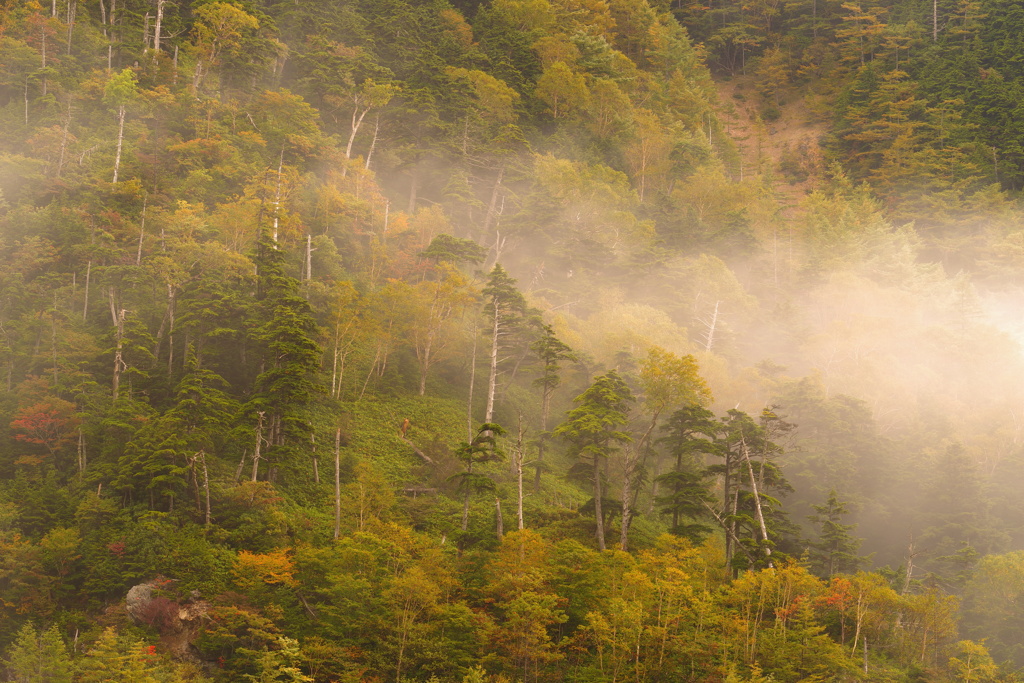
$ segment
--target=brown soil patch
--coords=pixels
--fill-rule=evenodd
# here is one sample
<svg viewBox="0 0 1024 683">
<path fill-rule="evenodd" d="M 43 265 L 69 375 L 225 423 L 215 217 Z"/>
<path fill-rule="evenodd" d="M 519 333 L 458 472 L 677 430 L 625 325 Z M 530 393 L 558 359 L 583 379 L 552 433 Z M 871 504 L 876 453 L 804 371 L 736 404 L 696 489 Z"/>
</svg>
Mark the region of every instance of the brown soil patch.
<svg viewBox="0 0 1024 683">
<path fill-rule="evenodd" d="M 823 157 L 820 141 L 826 129 L 826 123 L 810 109 L 804 97 L 797 94 L 786 94 L 775 107 L 773 101 L 768 107 L 756 88 L 754 76 L 741 76 L 717 82 L 721 107 L 721 119 L 727 132 L 738 147 L 741 161 L 740 168 L 730 169 L 736 180 L 755 175 L 771 178 L 771 184 L 783 206 L 783 215 L 793 219 L 804 197 L 820 185 L 823 168 Z M 774 120 L 765 120 L 764 113 L 773 109 L 778 115 Z"/>
</svg>

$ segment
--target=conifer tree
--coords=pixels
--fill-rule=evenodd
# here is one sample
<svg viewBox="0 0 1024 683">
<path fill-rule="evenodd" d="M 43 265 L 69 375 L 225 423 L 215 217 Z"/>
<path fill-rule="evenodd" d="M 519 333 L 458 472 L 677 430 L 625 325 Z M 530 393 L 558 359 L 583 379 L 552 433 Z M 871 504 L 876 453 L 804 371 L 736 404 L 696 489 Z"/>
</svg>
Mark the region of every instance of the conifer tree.
<svg viewBox="0 0 1024 683">
<path fill-rule="evenodd" d="M 20 683 L 70 683 L 72 679 L 72 664 L 65 645 L 56 626 L 44 631 L 37 631 L 30 623 L 26 623 L 18 633 L 17 639 L 11 647 L 7 660 L 10 678 L 4 679 Z"/>
<path fill-rule="evenodd" d="M 811 559 L 814 570 L 822 577 L 829 578 L 838 573 L 853 573 L 864 563 L 866 558 L 856 555 L 862 542 L 851 534 L 857 525 L 842 523 L 843 518 L 849 511 L 846 503 L 840 501 L 836 491 L 832 488 L 825 504 L 812 506 L 817 514 L 810 517 L 810 520 L 819 526 L 819 540 L 811 545 Z"/>
<path fill-rule="evenodd" d="M 516 286 L 516 282 L 501 265 L 497 264 L 490 273 L 488 283 L 482 292 L 486 298 L 485 313 L 490 320 L 491 326 L 490 335 L 491 339 L 490 360 L 487 401 L 485 412 L 484 423 L 491 423 L 493 416 L 499 365 L 502 359 L 500 353 L 509 346 L 511 335 L 522 323 L 526 313 L 526 301 Z"/>
<path fill-rule="evenodd" d="M 501 459 L 504 455 L 497 443 L 497 437 L 505 433 L 501 426 L 493 423 L 484 423 L 480 427 L 475 437 L 471 442 L 462 444 L 456 452 L 457 457 L 465 464 L 465 470 L 451 477 L 458 482 L 458 489 L 463 495 L 463 505 L 461 529 L 464 533 L 468 528 L 468 522 L 470 499 L 473 494 L 494 490 L 494 481 L 487 475 L 474 471 L 474 466 Z"/>
<path fill-rule="evenodd" d="M 258 276 L 257 303 L 251 336 L 262 353 L 262 370 L 255 380 L 253 397 L 247 405 L 247 412 L 256 415 L 265 413 L 266 421 L 264 438 L 269 447 L 263 455 L 271 464 L 270 477 L 276 465 L 283 464 L 293 469 L 305 469 L 297 460 L 299 445 L 309 443 L 310 422 L 308 410 L 312 401 L 322 391 L 316 375 L 320 363 L 321 349 L 317 339 L 319 330 L 308 301 L 299 293 L 299 281 L 285 273 L 284 252 L 264 234 L 258 246 L 257 262 Z M 253 462 L 254 477 L 258 472 L 259 462 Z"/>
<path fill-rule="evenodd" d="M 669 433 L 660 440 L 675 459 L 672 471 L 657 477 L 656 482 L 667 490 L 655 499 L 662 511 L 672 515 L 672 533 L 697 541 L 710 533 L 711 529 L 699 521 L 710 516 L 710 508 L 714 501 L 708 480 L 710 474 L 703 462 L 704 454 L 715 453 L 716 445 L 713 440 L 721 429 L 721 425 L 715 418 L 713 413 L 700 405 L 691 405 L 677 410 L 663 428 Z"/>
<path fill-rule="evenodd" d="M 571 454 L 583 459 L 592 471 L 597 542 L 600 549 L 605 550 L 605 538 L 603 509 L 602 462 L 614 452 L 617 444 L 623 444 L 632 441 L 631 435 L 622 429 L 627 423 L 631 405 L 635 400 L 630 389 L 614 370 L 596 378 L 589 388 L 576 398 L 577 407 L 569 411 L 566 421 L 556 428 L 555 433 L 564 437 L 569 442 Z"/>
<path fill-rule="evenodd" d="M 537 458 L 535 466 L 534 492 L 539 492 L 546 442 L 549 437 L 548 426 L 551 399 L 554 392 L 561 383 L 560 366 L 562 362 L 577 360 L 572 349 L 556 337 L 552 326 L 543 324 L 541 338 L 531 344 L 531 349 L 543 365 L 540 377 L 534 380 L 534 385 L 540 387 L 542 391 L 541 419 Z"/>
</svg>

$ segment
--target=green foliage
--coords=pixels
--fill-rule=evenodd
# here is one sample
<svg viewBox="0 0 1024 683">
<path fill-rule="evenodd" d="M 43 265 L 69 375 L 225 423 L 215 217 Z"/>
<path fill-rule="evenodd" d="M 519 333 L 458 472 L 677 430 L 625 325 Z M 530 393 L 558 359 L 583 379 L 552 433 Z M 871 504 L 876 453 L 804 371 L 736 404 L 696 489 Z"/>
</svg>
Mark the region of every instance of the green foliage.
<svg viewBox="0 0 1024 683">
<path fill-rule="evenodd" d="M 574 399 L 577 406 L 567 413 L 565 421 L 554 430 L 555 434 L 563 437 L 569 444 L 570 456 L 582 459 L 577 468 L 585 472 L 584 476 L 592 481 L 594 494 L 592 501 L 596 524 L 596 535 L 599 548 L 603 550 L 605 546 L 604 513 L 603 508 L 605 487 L 602 486 L 602 462 L 612 455 L 618 445 L 632 441 L 631 435 L 621 428 L 627 423 L 631 403 L 635 400 L 630 389 L 614 370 L 594 379 L 590 387 Z"/>
<path fill-rule="evenodd" d="M 824 578 L 830 578 L 838 573 L 854 573 L 866 559 L 857 555 L 861 541 L 850 534 L 856 529 L 856 525 L 842 524 L 843 518 L 849 511 L 847 506 L 839 500 L 837 492 L 833 489 L 824 505 L 812 506 L 817 514 L 810 519 L 819 526 L 819 540 L 811 546 L 814 552 L 811 556 L 812 567 Z"/>
<path fill-rule="evenodd" d="M 9 680 L 21 683 L 40 683 L 44 681 L 56 683 L 71 683 L 73 667 L 64 642 L 56 626 L 40 633 L 30 624 L 25 624 L 19 632 L 17 638 L 10 648 L 7 660 Z"/>
<path fill-rule="evenodd" d="M 6 3 L 0 13 L 0 646 L 10 680 L 256 681 L 763 680 L 1010 680 L 996 663 L 1021 663 L 1016 602 L 1022 532 L 1019 410 L 1024 373 L 1013 325 L 1023 255 L 1018 197 L 1024 175 L 1020 4 L 1006 0 L 924 2 L 556 0 L 123 2 Z M 133 626 L 120 606 L 129 587 L 163 579 L 153 618 Z M 907 564 L 886 574 L 863 572 L 853 522 L 880 563 Z M 957 633 L 955 600 L 941 591 L 963 592 L 963 637 Z M 815 514 L 816 541 L 793 523 Z M 615 531 L 632 552 L 604 550 Z M 532 492 L 520 471 L 534 467 Z"/>
</svg>

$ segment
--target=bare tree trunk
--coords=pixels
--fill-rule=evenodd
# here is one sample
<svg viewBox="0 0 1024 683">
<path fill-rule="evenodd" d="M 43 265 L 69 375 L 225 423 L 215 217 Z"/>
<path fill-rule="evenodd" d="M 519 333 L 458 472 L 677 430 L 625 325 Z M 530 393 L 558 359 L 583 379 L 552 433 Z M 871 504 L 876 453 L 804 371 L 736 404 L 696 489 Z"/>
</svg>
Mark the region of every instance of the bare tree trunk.
<svg viewBox="0 0 1024 683">
<path fill-rule="evenodd" d="M 430 365 L 430 358 L 433 344 L 434 332 L 429 330 L 426 344 L 423 349 L 422 360 L 420 367 L 419 395 L 424 397 L 426 387 L 427 377 Z"/>
<path fill-rule="evenodd" d="M 341 427 L 338 427 L 336 431 L 334 456 L 334 525 L 333 536 L 334 540 L 338 540 L 340 536 L 341 516 L 341 495 L 340 472 Z"/>
<path fill-rule="evenodd" d="M 91 259 L 87 265 L 87 271 L 85 280 L 83 312 L 82 315 L 83 322 L 87 320 L 87 316 L 89 301 L 89 293 L 91 269 Z"/>
<path fill-rule="evenodd" d="M 705 351 L 710 352 L 713 346 L 719 312 L 719 308 L 720 302 L 716 302 L 715 307 L 710 320 L 700 320 L 706 325 L 707 329 L 705 333 Z"/>
<path fill-rule="evenodd" d="M 724 457 L 723 488 L 723 513 L 727 519 L 732 514 L 730 509 L 732 492 L 731 489 L 732 479 L 731 475 L 732 459 L 729 449 L 726 448 Z M 731 523 L 725 522 L 721 522 L 726 532 L 725 547 L 725 558 L 727 567 L 731 567 L 735 549 L 734 546 L 734 534 L 730 534 L 731 528 Z"/>
<path fill-rule="evenodd" d="M 600 461 L 600 456 L 595 453 L 593 457 L 594 473 L 594 495 L 596 530 L 596 536 L 598 543 L 598 547 L 603 552 L 606 548 L 605 543 L 604 522 L 603 518 Z"/>
<path fill-rule="evenodd" d="M 167 284 L 168 296 L 168 377 L 172 374 L 173 370 L 174 356 L 174 340 L 175 306 L 176 300 L 175 291 L 173 285 L 169 283 Z"/>
<path fill-rule="evenodd" d="M 473 343 L 471 357 L 469 386 L 467 406 L 467 431 L 468 433 L 467 442 L 472 442 L 473 436 L 473 400 L 475 380 L 475 374 L 478 336 L 476 327 L 474 325 L 473 334 Z"/>
<path fill-rule="evenodd" d="M 253 464 L 251 476 L 251 481 L 257 481 L 259 463 L 261 456 L 261 450 L 264 439 L 263 434 L 265 411 L 257 411 L 258 418 L 256 430 L 256 439 L 253 460 Z"/>
<path fill-rule="evenodd" d="M 71 102 L 69 97 L 67 109 L 64 118 L 62 129 L 62 136 L 57 167 L 55 177 L 59 179 L 61 176 L 67 149 L 67 143 L 69 134 L 69 130 L 72 114 Z"/>
<path fill-rule="evenodd" d="M 141 216 L 140 232 L 137 249 L 136 260 L 136 266 L 141 265 L 142 250 L 145 231 L 145 226 L 146 212 L 148 200 L 148 195 L 144 196 L 144 201 Z"/>
<path fill-rule="evenodd" d="M 113 288 L 109 288 L 109 296 L 110 310 L 115 328 L 115 339 L 116 343 L 115 352 L 112 385 L 112 397 L 115 402 L 118 398 L 121 373 L 125 366 L 123 359 L 123 343 L 124 321 L 126 312 L 123 308 L 117 310 Z"/>
<path fill-rule="evenodd" d="M 748 448 L 744 441 L 742 444 L 742 450 L 747 467 L 754 500 L 756 517 L 759 525 L 762 541 L 762 546 L 768 559 L 768 568 L 774 567 L 771 557 L 771 549 L 769 544 L 765 521 L 764 522 L 763 510 L 757 486 L 757 480 L 754 474 Z"/>
<path fill-rule="evenodd" d="M 199 455 L 201 457 L 203 469 L 203 482 L 205 494 L 205 516 L 204 523 L 205 527 L 209 528 L 211 523 L 211 501 L 208 471 L 207 464 L 204 451 L 200 451 Z"/>
<path fill-rule="evenodd" d="M 495 497 L 496 515 L 496 534 L 499 542 L 503 541 L 504 532 L 503 517 L 500 498 Z"/>
<path fill-rule="evenodd" d="M 369 170 L 372 156 L 373 155 L 378 138 L 379 132 L 379 114 L 377 114 L 375 118 L 375 123 L 372 141 L 367 154 L 364 165 L 365 169 Z"/>
<path fill-rule="evenodd" d="M 488 208 L 485 217 L 484 223 L 481 234 L 482 239 L 486 239 L 490 231 L 491 226 L 497 213 L 496 212 L 499 193 L 506 167 L 502 166 L 499 170 L 492 192 Z"/>
<path fill-rule="evenodd" d="M 165 4 L 166 4 L 166 0 L 156 0 L 156 13 L 154 33 L 154 40 L 153 45 L 155 53 L 159 53 L 161 48 L 160 46 L 161 38 L 161 30 Z"/>
<path fill-rule="evenodd" d="M 279 212 L 281 193 L 281 186 L 283 163 L 283 146 L 279 158 L 279 165 L 277 171 L 277 177 L 274 207 L 273 230 L 273 238 L 274 248 L 277 249 L 279 226 Z"/>
<path fill-rule="evenodd" d="M 71 55 L 73 33 L 77 12 L 77 0 L 68 0 L 67 21 L 67 54 Z"/>
<path fill-rule="evenodd" d="M 311 235 L 307 234 L 304 264 L 305 262 L 305 281 L 311 281 L 311 255 L 314 250 L 311 246 Z"/>
<path fill-rule="evenodd" d="M 537 446 L 538 450 L 535 464 L 534 481 L 533 487 L 535 495 L 540 492 L 544 453 L 548 434 L 548 422 L 552 389 L 545 386 L 542 398 L 541 429 Z"/>
<path fill-rule="evenodd" d="M 86 467 L 86 450 L 83 432 L 81 427 L 79 427 L 78 434 L 77 455 L 79 475 L 84 475 Z"/>
<path fill-rule="evenodd" d="M 744 552 L 751 561 L 751 567 L 754 563 L 752 557 L 743 545 L 739 541 L 737 534 L 737 523 L 735 516 L 738 510 L 739 487 L 736 485 L 733 490 L 731 502 L 730 515 L 732 518 L 729 522 L 729 533 L 732 539 L 733 545 L 732 553 L 734 557 L 737 548 Z"/>
<path fill-rule="evenodd" d="M 112 183 L 118 184 L 119 165 L 120 166 L 123 142 L 123 133 L 126 108 L 123 104 L 119 106 L 118 115 L 119 126 L 115 159 L 113 177 Z"/>
<path fill-rule="evenodd" d="M 726 533 L 727 539 L 732 540 L 733 546 L 740 549 L 746 556 L 751 566 L 756 564 L 754 558 L 744 546 L 738 542 L 735 534 L 734 525 L 724 519 L 721 514 L 710 505 L 704 501 L 703 505 L 716 520 Z M 732 562 L 727 562 L 728 567 Z"/>
<path fill-rule="evenodd" d="M 500 312 L 496 310 L 493 323 L 490 358 L 490 367 L 488 387 L 488 393 L 485 414 L 485 422 L 491 422 L 493 417 L 493 412 L 496 389 L 497 371 L 499 343 L 499 337 L 501 332 L 500 321 Z"/>
<path fill-rule="evenodd" d="M 633 492 L 633 479 L 635 467 L 638 460 L 639 456 L 635 454 L 631 455 L 627 452 L 626 459 L 627 460 L 624 474 L 622 492 L 622 514 L 620 534 L 620 549 L 626 552 L 628 545 L 628 533 L 633 513 L 632 506 L 630 503 Z M 632 458 L 633 462 L 629 462 Z"/>
<path fill-rule="evenodd" d="M 59 386 L 58 363 L 57 345 L 56 322 L 57 302 L 55 294 L 54 299 L 54 309 L 51 315 L 51 350 L 53 365 L 54 390 Z"/>
<path fill-rule="evenodd" d="M 346 148 L 345 155 L 346 160 L 351 160 L 351 153 L 355 138 L 365 116 L 371 108 L 364 109 L 360 114 L 358 105 L 353 108 L 350 134 Z"/>
<path fill-rule="evenodd" d="M 243 448 L 243 453 L 238 465 L 236 469 L 235 479 L 236 483 L 240 483 L 244 467 L 245 462 L 247 457 L 247 450 Z"/>
<path fill-rule="evenodd" d="M 908 548 L 905 576 L 903 585 L 900 592 L 901 595 L 905 595 L 908 591 L 911 584 L 913 571 L 914 567 L 913 562 L 918 553 L 914 551 L 914 545 L 912 537 L 911 539 Z"/>
<path fill-rule="evenodd" d="M 635 477 L 638 470 L 645 461 L 651 436 L 657 424 L 661 411 L 655 411 L 652 415 L 650 424 L 646 431 L 636 444 L 636 448 L 626 451 L 624 479 L 622 498 L 622 520 L 620 534 L 620 549 L 626 552 L 628 544 L 628 535 L 635 512 L 635 499 L 639 492 L 639 488 L 636 484 Z"/>
<path fill-rule="evenodd" d="M 340 399 L 345 369 L 345 362 L 348 352 L 342 353 L 340 347 L 340 321 L 336 323 L 332 375 L 332 398 L 336 398 Z M 341 361 L 339 368 L 339 356 Z"/>
<path fill-rule="evenodd" d="M 45 74 L 47 52 L 46 51 L 46 32 L 45 28 L 42 28 L 41 33 L 41 69 L 43 69 Z M 47 93 L 47 80 L 44 74 L 41 83 L 41 90 L 44 97 Z"/>
<path fill-rule="evenodd" d="M 524 530 L 524 519 L 523 502 L 524 498 L 523 477 L 523 465 L 525 453 L 524 451 L 523 436 L 522 416 L 520 413 L 518 427 L 518 434 L 514 452 L 517 483 L 517 502 L 518 530 Z"/>
</svg>

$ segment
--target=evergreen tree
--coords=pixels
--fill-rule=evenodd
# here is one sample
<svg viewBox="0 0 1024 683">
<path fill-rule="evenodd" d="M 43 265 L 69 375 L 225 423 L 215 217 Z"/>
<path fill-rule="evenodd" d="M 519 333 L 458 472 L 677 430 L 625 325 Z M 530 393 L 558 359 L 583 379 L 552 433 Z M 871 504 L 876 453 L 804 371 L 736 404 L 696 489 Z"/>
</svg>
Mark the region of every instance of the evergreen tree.
<svg viewBox="0 0 1024 683">
<path fill-rule="evenodd" d="M 264 424 L 258 427 L 258 439 L 264 439 L 269 448 L 262 454 L 272 465 L 266 476 L 273 478 L 277 467 L 284 466 L 298 473 L 307 471 L 306 465 L 298 459 L 301 448 L 309 442 L 311 402 L 323 391 L 316 375 L 320 367 L 321 349 L 317 338 L 320 332 L 309 303 L 300 293 L 298 281 L 285 273 L 285 253 L 264 231 L 257 253 L 257 304 L 250 336 L 262 353 L 262 369 L 255 381 L 252 398 L 246 406 L 246 412 L 256 418 L 263 414 Z M 258 477 L 259 462 L 253 462 L 253 479 Z"/>
<path fill-rule="evenodd" d="M 699 521 L 711 517 L 710 509 L 714 501 L 709 480 L 710 474 L 704 462 L 705 455 L 713 453 L 716 447 L 714 440 L 721 428 L 713 413 L 700 405 L 692 405 L 677 410 L 662 428 L 669 433 L 659 440 L 675 459 L 672 471 L 659 476 L 656 480 L 660 490 L 666 491 L 655 499 L 661 511 L 672 515 L 671 532 L 698 542 L 713 530 Z"/>
<path fill-rule="evenodd" d="M 504 455 L 497 442 L 497 437 L 505 433 L 501 426 L 493 423 L 484 423 L 480 427 L 474 439 L 470 442 L 461 444 L 456 453 L 457 458 L 465 464 L 465 470 L 451 477 L 458 482 L 457 490 L 463 494 L 463 504 L 461 529 L 464 533 L 468 528 L 470 500 L 473 494 L 491 491 L 495 488 L 494 481 L 487 475 L 474 470 L 474 466 L 500 460 Z"/>
<path fill-rule="evenodd" d="M 563 436 L 569 443 L 571 454 L 584 460 L 593 482 L 593 499 L 596 528 L 596 537 L 599 549 L 605 550 L 605 536 L 603 507 L 604 489 L 602 485 L 602 463 L 615 452 L 617 444 L 632 442 L 632 436 L 622 429 L 627 423 L 632 404 L 635 400 L 630 389 L 614 370 L 596 378 L 588 389 L 574 399 L 577 406 L 568 412 L 565 421 L 555 429 L 554 433 Z"/>
<path fill-rule="evenodd" d="M 830 578 L 839 573 L 849 574 L 854 572 L 866 562 L 866 558 L 856 555 L 862 542 L 851 534 L 857 525 L 841 523 L 849 511 L 847 505 L 840 501 L 836 490 L 832 489 L 825 504 L 812 506 L 817 514 L 808 518 L 818 526 L 818 541 L 810 544 L 812 569 L 822 578 Z"/>
<path fill-rule="evenodd" d="M 538 439 L 538 451 L 535 467 L 534 492 L 538 493 L 540 489 L 541 474 L 544 467 L 544 457 L 546 444 L 549 437 L 548 426 L 551 399 L 554 392 L 561 383 L 560 368 L 564 361 L 575 361 L 576 357 L 571 348 L 558 339 L 550 325 L 542 324 L 542 337 L 533 342 L 530 348 L 542 363 L 541 376 L 534 380 L 534 385 L 540 388 L 542 393 L 540 433 Z"/>
<path fill-rule="evenodd" d="M 516 286 L 516 280 L 509 275 L 501 265 L 496 264 L 490 274 L 487 285 L 483 291 L 486 300 L 484 308 L 485 313 L 490 320 L 490 332 L 491 344 L 487 401 L 484 422 L 492 422 L 500 362 L 503 360 L 500 354 L 510 346 L 512 335 L 524 321 L 526 310 L 526 301 Z"/>
<path fill-rule="evenodd" d="M 17 683 L 71 683 L 73 667 L 64 642 L 55 625 L 46 631 L 38 632 L 30 623 L 26 623 L 18 633 L 17 638 L 9 652 L 7 661 L 9 678 L 5 679 Z"/>
<path fill-rule="evenodd" d="M 782 448 L 768 437 L 791 428 L 768 408 L 763 412 L 761 420 L 756 423 L 748 414 L 733 408 L 722 419 L 723 425 L 714 454 L 723 459 L 721 464 L 710 466 L 709 471 L 723 477 L 723 507 L 717 518 L 727 534 L 726 545 L 727 561 L 731 565 L 737 562 L 742 566 L 744 561 L 755 566 L 774 566 L 773 552 L 781 541 L 795 534 L 796 530 L 785 514 L 779 496 L 789 493 L 792 489 L 774 458 L 781 452 Z M 744 557 L 741 561 L 737 551 Z"/>
</svg>

